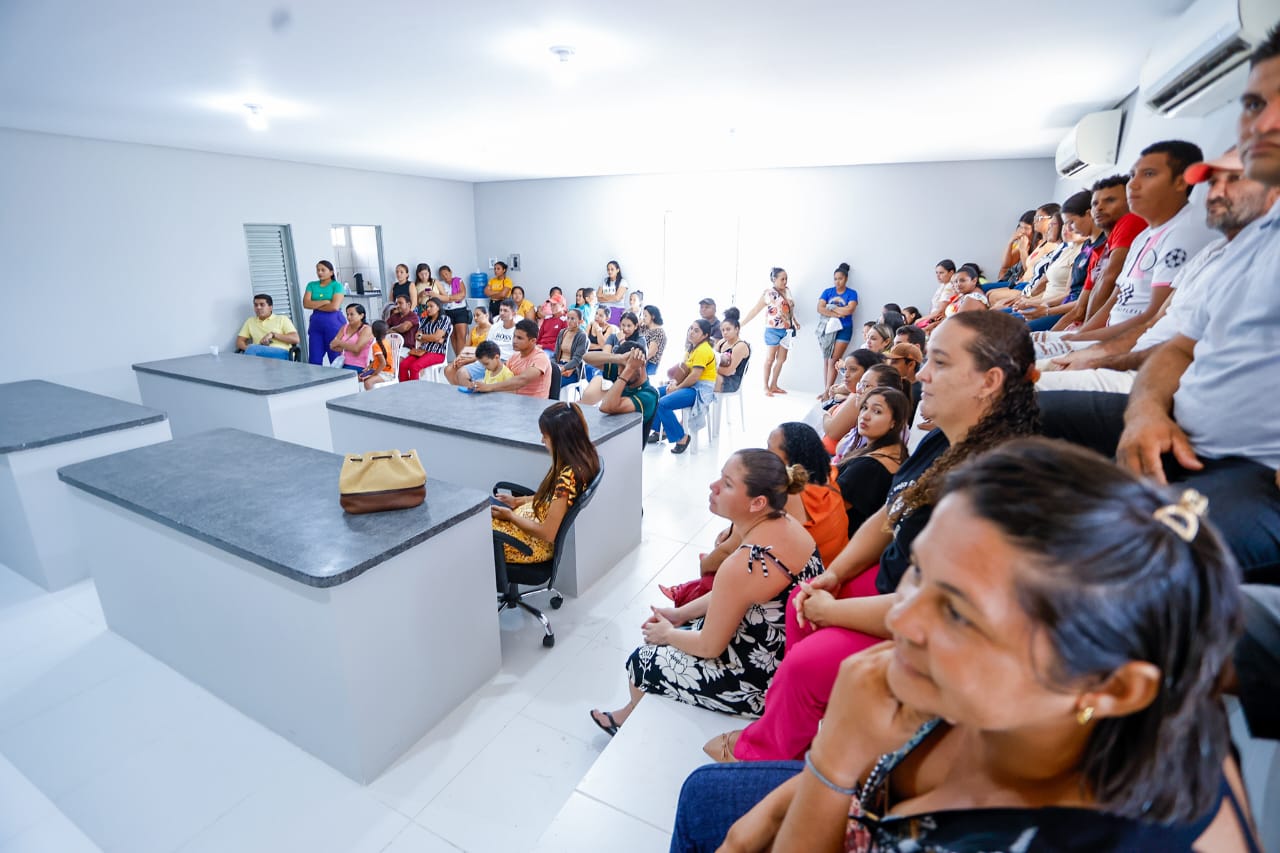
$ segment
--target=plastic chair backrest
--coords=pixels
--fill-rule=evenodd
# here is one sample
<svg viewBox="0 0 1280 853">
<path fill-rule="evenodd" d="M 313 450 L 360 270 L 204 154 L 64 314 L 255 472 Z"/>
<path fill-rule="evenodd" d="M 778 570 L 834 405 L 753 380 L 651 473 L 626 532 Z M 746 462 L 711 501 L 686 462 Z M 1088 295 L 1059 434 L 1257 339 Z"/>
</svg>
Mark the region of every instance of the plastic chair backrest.
<svg viewBox="0 0 1280 853">
<path fill-rule="evenodd" d="M 401 358 L 401 351 L 404 346 L 404 340 L 402 334 L 395 332 L 389 332 L 386 336 L 385 341 L 392 356 L 391 365 L 391 375 L 398 378 L 399 372 L 399 362 Z"/>
</svg>

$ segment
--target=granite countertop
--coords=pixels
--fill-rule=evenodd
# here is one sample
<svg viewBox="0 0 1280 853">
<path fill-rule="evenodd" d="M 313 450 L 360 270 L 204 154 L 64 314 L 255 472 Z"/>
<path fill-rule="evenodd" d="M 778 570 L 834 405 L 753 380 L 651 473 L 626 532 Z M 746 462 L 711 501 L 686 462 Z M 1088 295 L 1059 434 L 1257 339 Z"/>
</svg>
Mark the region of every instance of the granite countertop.
<svg viewBox="0 0 1280 853">
<path fill-rule="evenodd" d="M 355 375 L 353 371 L 300 363 L 285 360 L 250 356 L 228 352 L 217 355 L 205 354 L 141 363 L 132 365 L 135 371 L 167 376 L 177 379 L 231 389 L 257 395 L 277 394 L 332 382 L 348 382 L 354 387 Z"/>
<path fill-rule="evenodd" d="M 427 381 L 410 381 L 368 392 L 327 400 L 328 409 L 354 415 L 387 420 L 404 425 L 542 450 L 541 432 L 538 427 L 538 416 L 554 401 L 503 392 L 481 393 L 462 393 L 457 386 Z M 591 439 L 598 444 L 641 422 L 641 414 L 604 415 L 595 406 L 582 406 Z"/>
<path fill-rule="evenodd" d="M 342 584 L 488 507 L 487 493 L 428 478 L 426 501 L 417 508 L 359 515 L 346 514 L 339 504 L 338 477 L 344 457 L 234 429 L 218 429 L 62 467 L 57 473 L 61 481 L 306 585 L 325 588 Z M 456 569 L 442 564 L 424 569 L 451 571 Z M 488 536 L 475 547 L 490 549 Z"/>
<path fill-rule="evenodd" d="M 41 380 L 29 380 L 0 384 L 0 453 L 19 451 L 75 440 L 98 434 L 164 421 L 167 417 L 163 412 L 135 404 Z"/>
</svg>

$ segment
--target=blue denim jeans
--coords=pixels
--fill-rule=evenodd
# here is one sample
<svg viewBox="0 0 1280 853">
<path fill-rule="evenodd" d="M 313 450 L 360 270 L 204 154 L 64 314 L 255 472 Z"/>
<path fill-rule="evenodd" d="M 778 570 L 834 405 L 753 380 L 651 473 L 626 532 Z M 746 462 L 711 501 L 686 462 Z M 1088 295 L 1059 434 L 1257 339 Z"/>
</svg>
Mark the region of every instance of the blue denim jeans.
<svg viewBox="0 0 1280 853">
<path fill-rule="evenodd" d="M 686 780 L 681 790 L 670 849 L 671 853 L 698 853 L 714 851 L 722 844 L 730 826 L 771 792 L 803 769 L 803 761 L 753 761 L 735 763 L 706 765 L 693 771 Z"/>
<path fill-rule="evenodd" d="M 679 421 L 677 410 L 692 407 L 697 399 L 697 391 L 693 388 L 682 388 L 668 394 L 665 386 L 659 389 L 659 400 L 657 410 L 657 418 L 669 441 L 678 442 L 684 438 L 685 432 Z"/>
<path fill-rule="evenodd" d="M 287 360 L 289 359 L 289 350 L 271 346 L 265 346 L 256 344 L 252 344 L 244 349 L 244 354 L 254 356 Z"/>
</svg>

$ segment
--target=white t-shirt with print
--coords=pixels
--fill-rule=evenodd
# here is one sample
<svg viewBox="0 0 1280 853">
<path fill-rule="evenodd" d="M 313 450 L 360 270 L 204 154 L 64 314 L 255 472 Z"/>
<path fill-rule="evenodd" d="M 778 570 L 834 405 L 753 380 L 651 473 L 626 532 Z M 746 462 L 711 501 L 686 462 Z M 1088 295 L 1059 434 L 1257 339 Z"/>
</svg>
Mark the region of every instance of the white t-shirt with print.
<svg viewBox="0 0 1280 853">
<path fill-rule="evenodd" d="M 1115 325 L 1141 315 L 1150 306 L 1153 288 L 1170 286 L 1180 269 L 1211 241 L 1213 235 L 1204 222 L 1204 209 L 1187 203 L 1173 218 L 1159 226 L 1149 226 L 1134 239 L 1115 287 L 1116 299 L 1107 320 L 1107 325 Z"/>
<path fill-rule="evenodd" d="M 1173 338 L 1186 317 L 1194 310 L 1198 302 L 1207 295 L 1209 282 L 1214 280 L 1228 242 L 1225 237 L 1221 237 L 1207 246 L 1179 271 L 1170 286 L 1174 289 L 1169 297 L 1164 315 L 1135 342 L 1133 351 L 1138 352 L 1152 348 Z"/>
<path fill-rule="evenodd" d="M 497 344 L 501 351 L 501 357 L 504 362 L 508 361 L 514 353 L 513 337 L 515 329 L 515 324 L 509 330 L 503 326 L 499 319 L 491 324 L 490 330 L 487 335 L 487 339 Z"/>
</svg>

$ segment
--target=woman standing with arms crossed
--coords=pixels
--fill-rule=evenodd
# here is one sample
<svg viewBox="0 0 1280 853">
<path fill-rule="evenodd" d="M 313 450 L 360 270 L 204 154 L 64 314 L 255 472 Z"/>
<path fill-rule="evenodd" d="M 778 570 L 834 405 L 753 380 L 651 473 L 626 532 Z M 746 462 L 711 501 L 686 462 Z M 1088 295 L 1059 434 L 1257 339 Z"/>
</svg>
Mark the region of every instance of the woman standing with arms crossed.
<svg viewBox="0 0 1280 853">
<path fill-rule="evenodd" d="M 839 320 L 840 328 L 834 335 L 831 347 L 824 350 L 825 363 L 823 388 L 828 388 L 836 382 L 837 366 L 853 336 L 853 326 L 852 315 L 858 306 L 858 293 L 847 285 L 850 268 L 847 263 L 841 263 L 833 272 L 833 286 L 823 291 L 818 301 L 817 312 L 822 317 Z"/>
<path fill-rule="evenodd" d="M 468 343 L 468 324 L 471 318 L 466 302 L 466 288 L 460 277 L 453 276 L 451 268 L 446 265 L 439 266 L 440 279 L 435 283 L 433 295 L 440 299 L 444 315 L 448 318 L 452 326 L 450 342 L 456 357 Z"/>
<path fill-rule="evenodd" d="M 777 385 L 781 370 L 787 358 L 791 343 L 785 340 L 788 335 L 794 335 L 799 328 L 794 316 L 795 300 L 788 286 L 787 272 L 775 266 L 770 273 L 771 286 L 762 295 L 741 324 L 746 325 L 761 311 L 767 308 L 765 338 L 767 353 L 764 369 L 765 392 L 767 396 L 788 393 Z"/>
<path fill-rule="evenodd" d="M 494 277 L 490 279 L 485 289 L 485 296 L 490 299 L 489 312 L 491 317 L 497 317 L 502 300 L 510 298 L 514 284 L 507 276 L 508 269 L 506 263 L 498 261 L 493 264 Z"/>
<path fill-rule="evenodd" d="M 345 295 L 343 285 L 335 279 L 334 267 L 329 260 L 320 260 L 316 266 L 318 280 L 309 282 L 304 290 L 303 307 L 312 311 L 308 326 L 308 359 L 310 364 L 321 365 L 327 353 L 331 364 L 337 357 L 336 353 L 329 349 L 329 343 L 344 325 L 340 307 Z"/>
</svg>

